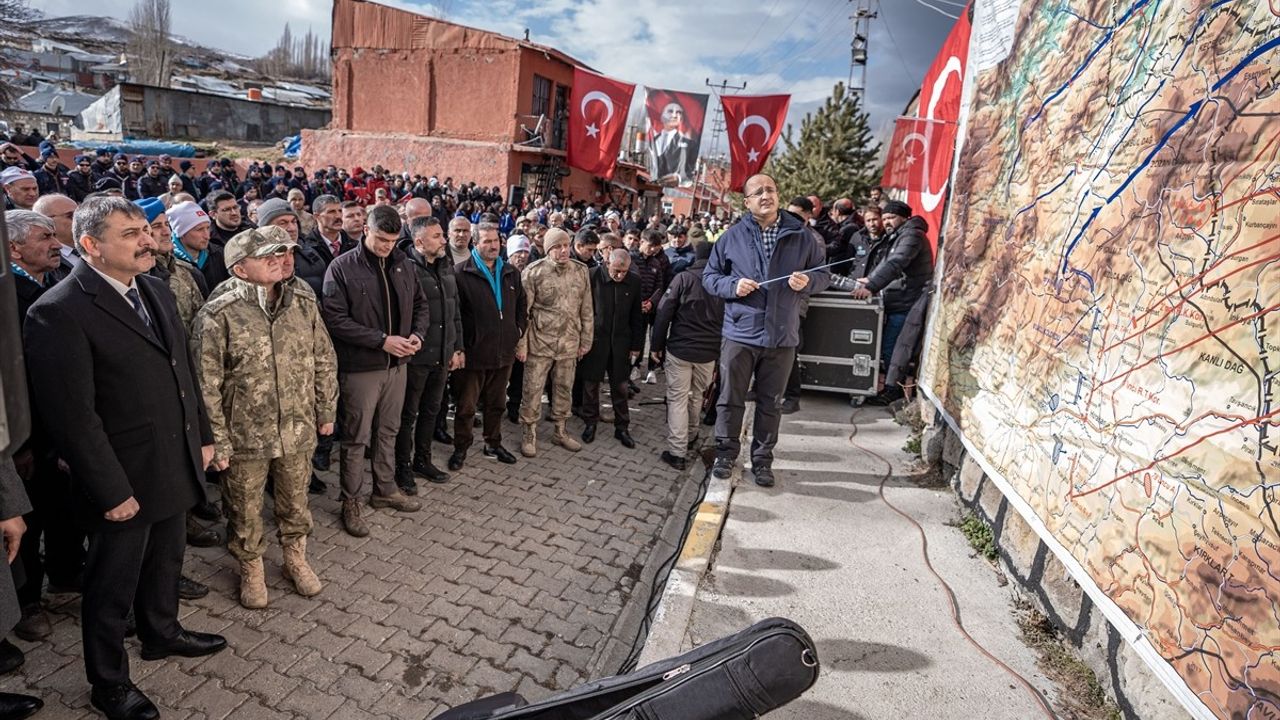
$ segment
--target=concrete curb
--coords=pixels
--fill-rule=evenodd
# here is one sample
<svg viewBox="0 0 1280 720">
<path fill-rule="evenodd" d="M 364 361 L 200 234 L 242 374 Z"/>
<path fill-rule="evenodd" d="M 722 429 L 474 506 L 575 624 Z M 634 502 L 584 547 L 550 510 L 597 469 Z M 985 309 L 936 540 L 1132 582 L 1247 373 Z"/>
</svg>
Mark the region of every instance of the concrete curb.
<svg viewBox="0 0 1280 720">
<path fill-rule="evenodd" d="M 741 478 L 750 449 L 750 442 L 744 440 L 737 463 L 728 480 L 710 476 L 706 495 L 699 507 L 688 534 L 684 539 L 679 556 L 668 578 L 639 659 L 639 667 L 679 654 L 687 649 L 685 643 L 698 589 L 708 570 L 729 510 L 733 492 Z M 751 438 L 755 403 L 748 403 L 744 416 L 742 437 Z"/>
</svg>

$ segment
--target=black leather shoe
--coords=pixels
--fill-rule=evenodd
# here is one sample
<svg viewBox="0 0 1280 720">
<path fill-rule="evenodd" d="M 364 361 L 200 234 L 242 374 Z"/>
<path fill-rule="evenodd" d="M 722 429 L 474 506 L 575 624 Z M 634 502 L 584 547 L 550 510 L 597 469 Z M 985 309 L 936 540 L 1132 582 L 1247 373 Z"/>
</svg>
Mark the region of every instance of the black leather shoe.
<svg viewBox="0 0 1280 720">
<path fill-rule="evenodd" d="M 414 479 L 410 478 L 407 482 L 401 482 L 397 480 L 396 484 L 398 489 L 406 496 L 416 496 L 419 492 L 417 484 Z"/>
<path fill-rule="evenodd" d="M 132 682 L 118 685 L 95 685 L 91 691 L 91 704 L 106 715 L 109 720 L 153 720 L 160 717 L 158 709 Z"/>
<path fill-rule="evenodd" d="M 220 546 L 224 542 L 220 533 L 214 528 L 204 528 L 199 532 L 195 533 L 187 532 L 187 544 L 191 546 L 204 548 Z"/>
<path fill-rule="evenodd" d="M 192 600 L 202 598 L 208 595 L 209 589 L 207 585 L 196 581 L 185 576 L 180 576 L 178 583 L 178 592 L 179 598 L 186 600 Z"/>
<path fill-rule="evenodd" d="M 596 423 L 592 422 L 587 422 L 581 435 L 583 442 L 590 444 L 594 442 L 596 434 Z"/>
<path fill-rule="evenodd" d="M 785 399 L 783 402 L 780 410 L 781 414 L 787 415 L 797 413 L 801 407 L 798 399 Z"/>
<path fill-rule="evenodd" d="M 6 639 L 0 641 L 0 675 L 9 673 L 17 669 L 23 665 L 25 661 L 25 656 L 22 650 Z"/>
<path fill-rule="evenodd" d="M 11 693 L 0 693 L 0 720 L 20 720 L 32 716 L 43 707 L 43 701 L 39 698 L 31 696 Z"/>
<path fill-rule="evenodd" d="M 899 400 L 903 399 L 904 395 L 903 391 L 899 388 L 895 387 L 887 387 L 879 393 L 866 399 L 863 405 L 884 407 L 890 405 Z"/>
<path fill-rule="evenodd" d="M 434 431 L 433 436 L 434 441 L 440 443 L 448 445 L 452 445 L 454 441 L 452 435 L 443 428 L 438 426 Z"/>
<path fill-rule="evenodd" d="M 435 467 L 430 460 L 419 458 L 414 461 L 412 468 L 414 473 L 428 480 L 433 483 L 440 484 L 447 482 L 449 477 L 448 474 Z"/>
<path fill-rule="evenodd" d="M 685 458 L 675 455 L 665 449 L 660 456 L 662 461 L 675 469 L 683 471 L 687 466 L 687 462 Z"/>
<path fill-rule="evenodd" d="M 629 449 L 633 449 L 636 447 L 636 443 L 627 429 L 617 429 L 615 432 L 615 438 L 625 447 Z"/>
<path fill-rule="evenodd" d="M 725 458 L 717 458 L 714 463 L 712 472 L 714 476 L 719 479 L 728 479 L 733 469 L 734 463 L 731 459 Z"/>
<path fill-rule="evenodd" d="M 466 455 L 466 451 L 456 451 L 450 455 L 447 465 L 448 469 L 455 472 L 461 470 L 464 466 Z"/>
<path fill-rule="evenodd" d="M 508 406 L 506 412 L 507 419 L 511 422 L 516 424 L 520 424 L 519 413 L 519 406 Z"/>
<path fill-rule="evenodd" d="M 221 635 L 182 630 L 177 637 L 160 646 L 151 646 L 143 645 L 140 652 L 141 658 L 145 660 L 158 660 L 172 656 L 193 657 L 198 657 L 216 654 L 227 647 L 226 639 Z"/>
<path fill-rule="evenodd" d="M 496 459 L 505 464 L 515 464 L 517 461 L 516 457 L 509 452 L 502 445 L 490 446 L 486 445 L 483 451 L 484 458 Z"/>
<path fill-rule="evenodd" d="M 770 467 L 752 467 L 752 473 L 755 484 L 761 487 L 773 487 L 775 483 L 775 477 Z"/>
<path fill-rule="evenodd" d="M 323 495 L 327 490 L 327 485 L 313 472 L 310 479 L 308 489 L 308 493 L 314 495 Z"/>
<path fill-rule="evenodd" d="M 14 635 L 27 642 L 37 642 L 46 638 L 52 634 L 52 628 L 48 617 L 38 601 L 21 608 L 21 618 L 13 629 Z M 0 720 L 4 720 L 5 715 L 0 712 Z"/>
</svg>

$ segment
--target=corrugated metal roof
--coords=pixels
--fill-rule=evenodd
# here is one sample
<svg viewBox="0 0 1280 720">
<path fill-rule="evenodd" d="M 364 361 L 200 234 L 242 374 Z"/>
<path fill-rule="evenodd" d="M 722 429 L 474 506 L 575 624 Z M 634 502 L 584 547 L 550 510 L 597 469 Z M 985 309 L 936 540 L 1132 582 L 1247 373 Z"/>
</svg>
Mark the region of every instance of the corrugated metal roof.
<svg viewBox="0 0 1280 720">
<path fill-rule="evenodd" d="M 61 88 L 47 83 L 38 83 L 34 90 L 18 98 L 16 102 L 18 109 L 29 112 L 57 114 L 73 116 L 77 115 L 99 98 L 99 96 Z"/>
</svg>

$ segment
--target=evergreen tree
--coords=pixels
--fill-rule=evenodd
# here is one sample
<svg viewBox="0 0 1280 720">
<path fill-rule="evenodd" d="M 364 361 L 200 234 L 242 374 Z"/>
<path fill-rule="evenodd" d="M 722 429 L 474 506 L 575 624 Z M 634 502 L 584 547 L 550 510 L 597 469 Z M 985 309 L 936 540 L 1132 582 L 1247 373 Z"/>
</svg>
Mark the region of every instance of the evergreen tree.
<svg viewBox="0 0 1280 720">
<path fill-rule="evenodd" d="M 818 195 L 827 206 L 839 197 L 863 198 L 871 188 L 880 185 L 880 168 L 877 162 L 881 144 L 873 141 L 867 117 L 856 94 L 848 93 L 843 83 L 837 83 L 830 98 L 814 113 L 807 114 L 802 121 L 798 140 L 793 139 L 792 127 L 788 125 L 765 171 L 774 177 L 784 202 L 797 195 Z"/>
</svg>

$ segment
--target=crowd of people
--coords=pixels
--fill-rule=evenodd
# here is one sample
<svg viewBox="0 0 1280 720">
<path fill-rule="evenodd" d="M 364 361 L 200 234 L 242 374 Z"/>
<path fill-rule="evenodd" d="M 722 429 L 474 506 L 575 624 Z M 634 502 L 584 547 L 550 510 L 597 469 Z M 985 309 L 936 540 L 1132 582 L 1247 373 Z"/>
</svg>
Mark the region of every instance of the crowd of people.
<svg viewBox="0 0 1280 720">
<path fill-rule="evenodd" d="M 93 705 L 110 718 L 155 718 L 155 707 L 131 681 L 123 637 L 137 631 L 144 659 L 218 653 L 226 639 L 180 627 L 177 602 L 209 591 L 180 573 L 185 547 L 226 545 L 239 564 L 241 606 L 268 608 L 263 509 L 270 495 L 285 576 L 301 596 L 315 596 L 324 586 L 306 559 L 313 521 L 307 495 L 328 492 L 316 471 L 328 469 L 337 450 L 341 528 L 355 537 L 367 536 L 369 511 L 420 512 L 419 482 L 445 483 L 477 459 L 512 465 L 547 452 L 582 453 L 608 423 L 618 444 L 635 449 L 628 402 L 664 373 L 667 429 L 661 461 L 684 470 L 700 423 L 715 424 L 715 476 L 730 477 L 749 395 L 755 397 L 751 479 L 769 487 L 781 414 L 799 409 L 799 377 L 795 360 L 807 298 L 832 286 L 885 303 L 884 366 L 892 365 L 895 340 L 926 298 L 933 262 L 921 219 L 900 201 L 838 199 L 826 210 L 816 196 L 782 201 L 772 177 L 755 175 L 744 188 L 745 213 L 731 220 L 646 215 L 639 210 L 537 198 L 518 208 L 505 204 L 497 188 L 390 172 L 252 165 L 242 181 L 228 162 L 210 161 L 198 175 L 189 161 L 145 163 L 110 152 L 79 156 L 75 168 L 62 173 L 54 154 L 33 159 L 10 143 L 0 146 L 0 179 L 34 412 L 33 435 L 11 463 L 30 497 L 19 554 L 14 635 L 36 643 L 52 632 L 40 602 L 45 593 L 80 592 L 85 663 Z M 39 706 L 36 699 L 0 694 L 0 720 Z M 0 673 L 22 663 L 20 649 L 0 641 Z M 873 402 L 889 402 L 901 395 L 892 382 Z M 503 435 L 506 422 L 519 428 L 510 449 Z M 538 428 L 550 423 L 550 449 Z M 205 490 L 218 486 L 219 504 Z"/>
</svg>

